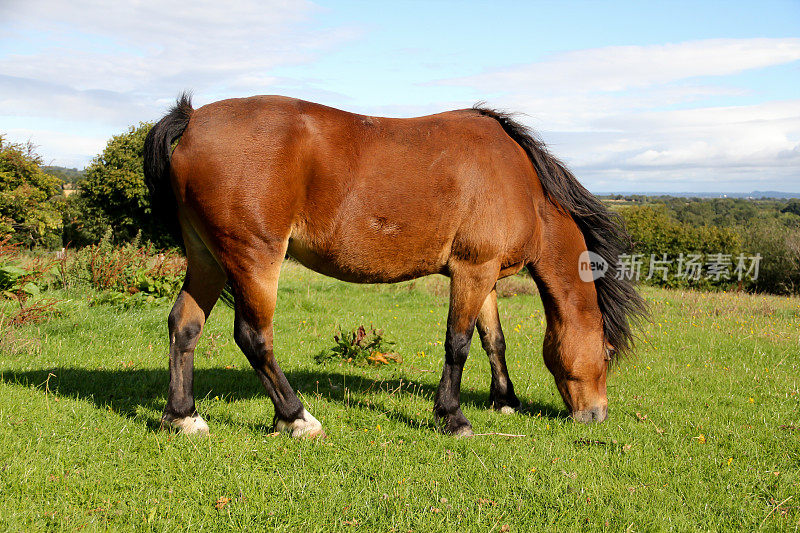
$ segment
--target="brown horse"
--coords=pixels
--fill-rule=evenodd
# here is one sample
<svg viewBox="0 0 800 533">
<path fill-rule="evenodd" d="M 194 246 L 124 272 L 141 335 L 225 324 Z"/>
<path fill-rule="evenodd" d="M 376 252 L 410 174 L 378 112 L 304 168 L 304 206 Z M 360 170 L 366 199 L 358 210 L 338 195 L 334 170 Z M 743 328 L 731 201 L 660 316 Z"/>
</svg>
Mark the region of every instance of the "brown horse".
<svg viewBox="0 0 800 533">
<path fill-rule="evenodd" d="M 603 421 L 607 415 L 606 372 L 611 357 L 632 347 L 630 320 L 645 312 L 644 304 L 629 282 L 615 275 L 618 255 L 625 251 L 627 236 L 617 218 L 579 184 L 572 174 L 525 128 L 506 114 L 479 107 L 406 120 L 363 116 L 304 101 L 276 96 L 224 100 L 194 110 L 186 94 L 150 132 L 145 143 L 145 174 L 155 210 L 178 221 L 189 263 L 184 285 L 169 316 L 170 384 L 163 422 L 187 433 L 209 430 L 195 409 L 193 394 L 193 356 L 203 325 L 227 283 L 235 301 L 235 340 L 253 366 L 275 406 L 274 428 L 298 437 L 322 434 L 321 423 L 306 411 L 281 370 L 273 353 L 273 320 L 280 267 L 287 253 L 312 270 L 349 282 L 396 282 L 436 273 L 451 277 L 451 285 L 443 374 L 435 397 L 434 414 L 446 432 L 457 436 L 472 435 L 471 425 L 460 409 L 460 380 L 475 326 L 492 364 L 490 400 L 495 408 L 507 413 L 519 404 L 506 368 L 504 339 L 497 310 L 496 281 L 528 267 L 539 287 L 547 318 L 543 357 L 573 418 L 582 422 Z M 606 274 L 595 281 L 580 278 L 578 261 L 588 248 L 608 264 Z M 170 156 L 171 144 L 180 141 Z"/>
</svg>

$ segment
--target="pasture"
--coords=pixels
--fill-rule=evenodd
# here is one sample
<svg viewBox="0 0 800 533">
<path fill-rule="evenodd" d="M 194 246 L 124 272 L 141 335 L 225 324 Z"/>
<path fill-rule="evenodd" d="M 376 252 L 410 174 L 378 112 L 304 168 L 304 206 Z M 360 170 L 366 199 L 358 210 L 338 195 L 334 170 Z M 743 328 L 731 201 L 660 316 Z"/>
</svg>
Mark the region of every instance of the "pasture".
<svg viewBox="0 0 800 533">
<path fill-rule="evenodd" d="M 354 531 L 714 530 L 798 530 L 800 518 L 800 299 L 641 288 L 652 309 L 652 323 L 646 325 L 635 354 L 609 373 L 609 419 L 603 424 L 586 426 L 571 422 L 541 357 L 544 316 L 539 298 L 512 286 L 500 300 L 510 374 L 524 407 L 515 415 L 501 415 L 486 408 L 490 377 L 487 359 L 475 334 L 463 381 L 462 406 L 479 436 L 457 440 L 435 431 L 431 402 L 441 372 L 447 303 L 445 280 L 426 279 L 394 285 L 352 285 L 321 277 L 289 261 L 283 266 L 275 324 L 275 351 L 288 378 L 311 413 L 323 422 L 328 439 L 307 441 L 271 434 L 272 406 L 256 376 L 232 339 L 232 312 L 218 303 L 195 354 L 197 408 L 212 428 L 209 438 L 188 438 L 158 430 L 167 392 L 167 304 L 124 310 L 108 305 L 88 306 L 86 291 L 47 293 L 60 298 L 61 315 L 38 325 L 3 327 L 0 344 L 0 528 L 6 530 L 234 530 L 264 528 L 279 531 L 349 530 Z M 381 327 L 404 361 L 376 368 L 316 363 L 313 356 L 332 344 L 337 325 L 349 331 L 361 325 Z"/>
</svg>

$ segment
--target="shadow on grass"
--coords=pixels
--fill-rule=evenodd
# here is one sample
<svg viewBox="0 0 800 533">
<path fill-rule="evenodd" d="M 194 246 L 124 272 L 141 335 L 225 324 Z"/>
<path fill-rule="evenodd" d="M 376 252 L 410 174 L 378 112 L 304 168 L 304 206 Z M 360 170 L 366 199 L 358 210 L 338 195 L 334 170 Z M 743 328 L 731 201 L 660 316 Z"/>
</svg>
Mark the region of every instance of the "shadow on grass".
<svg viewBox="0 0 800 533">
<path fill-rule="evenodd" d="M 140 410 L 145 409 L 160 412 L 165 405 L 169 377 L 167 369 L 91 369 L 64 367 L 30 371 L 0 371 L 4 383 L 35 387 L 61 397 L 87 400 L 102 408 L 112 406 L 115 412 L 131 418 L 142 418 Z M 432 404 L 437 385 L 418 380 L 402 378 L 383 379 L 379 377 L 342 372 L 324 366 L 316 370 L 300 369 L 287 371 L 286 376 L 290 383 L 307 398 L 312 396 L 358 409 L 366 409 L 382 413 L 415 429 L 435 429 L 431 416 L 409 417 L 380 402 L 376 403 L 370 395 L 375 392 L 408 397 L 414 396 L 426 399 Z M 260 397 L 266 402 L 270 401 L 254 373 L 251 369 L 195 369 L 195 398 L 216 397 L 228 402 Z M 518 411 L 523 414 L 554 419 L 568 417 L 568 411 L 543 403 L 526 403 L 523 399 L 523 405 Z M 488 407 L 488 392 L 466 389 L 461 392 L 462 405 L 477 407 Z M 148 416 L 144 421 L 152 429 L 160 429 L 160 419 Z M 240 423 L 226 420 L 224 416 L 208 418 L 233 425 Z M 269 431 L 269 424 L 253 424 L 254 429 Z"/>
</svg>

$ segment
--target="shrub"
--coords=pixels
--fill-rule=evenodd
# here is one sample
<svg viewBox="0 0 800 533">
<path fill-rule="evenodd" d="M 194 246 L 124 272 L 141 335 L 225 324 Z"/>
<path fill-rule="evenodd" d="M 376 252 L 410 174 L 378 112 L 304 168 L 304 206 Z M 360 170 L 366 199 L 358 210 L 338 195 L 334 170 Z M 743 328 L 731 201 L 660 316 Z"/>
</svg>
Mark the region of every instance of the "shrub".
<svg viewBox="0 0 800 533">
<path fill-rule="evenodd" d="M 82 194 L 74 194 L 64 199 L 62 210 L 62 224 L 63 228 L 62 241 L 64 246 L 81 247 L 98 243 L 111 228 L 111 223 L 102 211 L 92 206 Z"/>
<path fill-rule="evenodd" d="M 86 284 L 101 292 L 133 296 L 144 302 L 170 298 L 180 290 L 185 273 L 186 261 L 181 255 L 174 251 L 158 251 L 152 243 L 140 244 L 140 234 L 130 242 L 116 246 L 111 243 L 111 233 L 109 229 L 98 244 L 88 246 L 75 252 L 65 251 L 59 263 L 58 268 L 62 283 L 65 288 Z M 96 303 L 118 303 L 122 301 L 119 296 L 106 295 L 92 300 Z"/>
<path fill-rule="evenodd" d="M 732 261 L 731 270 L 736 266 L 736 260 L 742 249 L 740 236 L 731 228 L 708 225 L 697 226 L 676 220 L 664 205 L 647 205 L 623 208 L 620 212 L 630 233 L 633 244 L 632 254 L 639 254 L 643 255 L 642 276 L 638 279 L 648 283 L 668 287 L 689 287 L 705 289 L 716 288 L 727 288 L 735 285 L 737 279 L 726 279 L 722 276 L 717 279 L 706 272 L 697 279 L 680 278 L 677 274 L 677 264 L 682 253 L 684 258 L 691 254 L 699 255 L 703 266 L 707 267 L 717 255 L 721 254 Z M 648 279 L 651 255 L 656 261 L 662 259 L 665 254 L 672 263 L 668 265 L 669 273 L 665 281 L 662 275 L 657 274 Z"/>
<path fill-rule="evenodd" d="M 19 253 L 19 243 L 11 243 L 11 236 L 0 239 L 0 294 L 7 298 L 13 298 L 22 302 L 32 296 L 37 296 L 49 285 L 56 271 L 56 259 L 50 254 L 41 254 L 24 256 Z"/>
<path fill-rule="evenodd" d="M 147 240 L 151 241 L 162 247 L 172 247 L 178 244 L 163 225 L 154 219 L 151 212 L 149 193 L 144 180 L 143 163 L 144 140 L 153 124 L 141 123 L 137 126 L 131 126 L 128 131 L 112 137 L 101 154 L 96 157 L 86 169 L 86 178 L 81 183 L 81 193 L 84 203 L 75 207 L 86 216 L 82 221 L 90 228 L 107 226 L 112 229 L 114 242 L 121 243 L 133 239 L 139 232 Z M 90 237 L 96 231 L 88 231 Z"/>
<path fill-rule="evenodd" d="M 768 292 L 776 294 L 800 294 L 800 229 L 782 224 L 778 221 L 772 221 L 768 220 L 742 229 L 745 248 L 752 254 L 758 253 L 762 257 L 760 265 L 758 278 L 748 283 L 748 289 L 760 292 Z"/>
<path fill-rule="evenodd" d="M 322 351 L 313 358 L 317 363 L 322 364 L 338 360 L 359 366 L 371 365 L 376 366 L 403 361 L 399 354 L 386 350 L 386 345 L 394 344 L 383 339 L 383 330 L 377 330 L 371 326 L 369 333 L 362 324 L 356 330 L 345 333 L 338 327 L 338 334 L 334 335 L 335 347 Z"/>
<path fill-rule="evenodd" d="M 42 160 L 32 144 L 24 145 L 5 142 L 0 135 L 0 236 L 11 235 L 12 242 L 20 243 L 27 247 L 42 246 L 53 248 L 61 244 L 60 236 L 62 223 L 59 203 L 57 196 L 61 194 L 61 182 L 57 178 L 46 173 L 41 168 Z"/>
<path fill-rule="evenodd" d="M 26 260 L 19 255 L 18 244 L 10 243 L 11 235 L 0 240 L 0 298 L 14 300 L 18 303 L 17 311 L 0 313 L 0 324 L 7 324 L 11 326 L 18 326 L 29 323 L 35 323 L 60 313 L 56 306 L 61 301 L 57 299 L 39 299 L 33 298 L 40 295 L 42 279 L 53 271 L 54 259 L 40 256 Z"/>
</svg>

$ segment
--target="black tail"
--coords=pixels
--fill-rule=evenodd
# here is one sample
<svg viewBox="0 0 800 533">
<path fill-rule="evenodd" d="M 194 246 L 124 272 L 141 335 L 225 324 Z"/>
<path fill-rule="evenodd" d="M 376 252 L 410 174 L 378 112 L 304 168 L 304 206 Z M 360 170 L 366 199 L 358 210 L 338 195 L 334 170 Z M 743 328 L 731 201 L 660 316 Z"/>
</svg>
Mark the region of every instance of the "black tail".
<svg viewBox="0 0 800 533">
<path fill-rule="evenodd" d="M 145 139 L 144 154 L 144 169 L 145 181 L 150 193 L 152 211 L 154 216 L 167 226 L 170 233 L 177 242 L 183 245 L 183 241 L 177 217 L 176 201 L 170 180 L 170 164 L 172 144 L 179 139 L 187 127 L 194 110 L 191 103 L 191 94 L 184 92 L 180 96 L 175 104 L 170 110 L 150 131 Z M 221 297 L 224 303 L 230 307 L 234 307 L 234 298 L 232 288 L 229 281 L 223 290 Z"/>
<path fill-rule="evenodd" d="M 177 243 L 183 244 L 177 217 L 176 201 L 170 180 L 170 161 L 172 144 L 182 135 L 188 124 L 193 111 L 190 94 L 183 93 L 171 109 L 149 132 L 145 140 L 144 151 L 144 173 L 145 181 L 150 193 L 151 209 L 154 217 L 166 226 L 171 235 L 175 238 Z"/>
<path fill-rule="evenodd" d="M 583 234 L 588 250 L 598 254 L 608 263 L 609 268 L 605 275 L 595 281 L 598 303 L 603 316 L 604 336 L 620 355 L 630 350 L 633 346 L 634 337 L 631 325 L 648 316 L 647 304 L 636 291 L 631 281 L 617 278 L 617 268 L 620 255 L 630 252 L 631 242 L 620 215 L 612 212 L 599 200 L 582 186 L 562 162 L 549 153 L 544 143 L 537 138 L 533 131 L 513 119 L 509 114 L 485 108 L 478 103 L 473 109 L 482 115 L 495 119 L 503 128 L 505 132 L 525 150 L 535 168 L 542 186 L 550 201 L 570 214 Z"/>
</svg>

